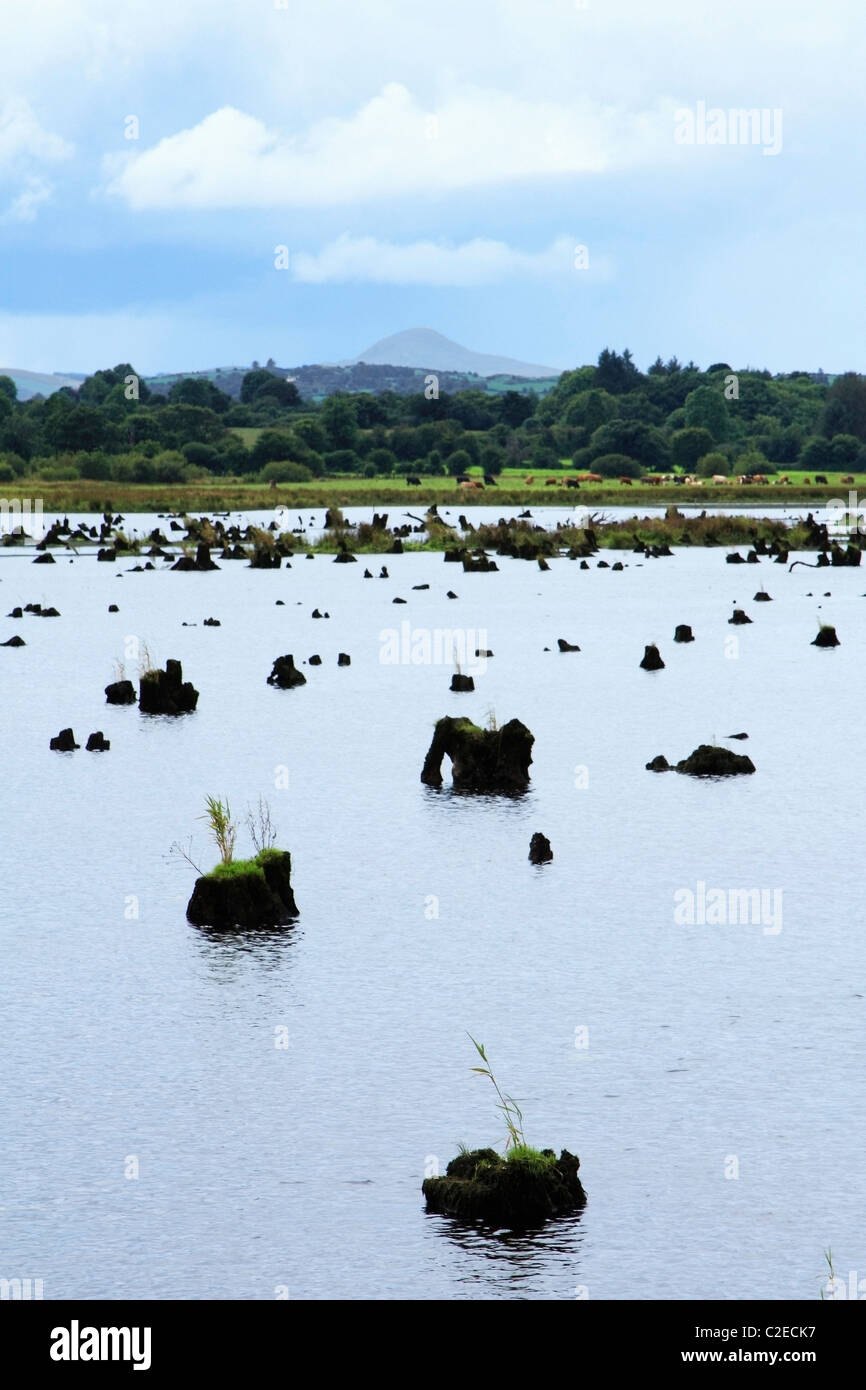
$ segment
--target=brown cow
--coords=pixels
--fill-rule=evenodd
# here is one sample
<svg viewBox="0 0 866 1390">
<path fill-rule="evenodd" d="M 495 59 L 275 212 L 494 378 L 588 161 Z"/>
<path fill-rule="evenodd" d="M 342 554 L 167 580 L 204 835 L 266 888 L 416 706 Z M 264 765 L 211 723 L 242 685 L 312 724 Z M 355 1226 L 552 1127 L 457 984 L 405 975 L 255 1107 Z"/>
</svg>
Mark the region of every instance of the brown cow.
<svg viewBox="0 0 866 1390">
<path fill-rule="evenodd" d="M 854 485 L 854 475 L 847 475 L 840 478 L 840 483 L 847 485 Z"/>
<path fill-rule="evenodd" d="M 549 478 L 545 480 L 545 487 L 560 485 L 560 479 Z"/>
<path fill-rule="evenodd" d="M 525 478 L 524 482 L 525 486 L 531 486 L 535 483 L 534 475 Z"/>
<path fill-rule="evenodd" d="M 645 477 L 642 481 L 646 484 L 652 486 L 661 486 L 663 481 L 662 477 L 659 475 L 652 475 Z"/>
<path fill-rule="evenodd" d="M 567 477 L 565 480 L 565 486 L 568 488 L 579 488 L 580 486 L 579 479 L 571 477 Z"/>
<path fill-rule="evenodd" d="M 632 479 L 629 477 L 625 477 L 623 476 L 618 479 L 619 484 L 623 486 L 632 486 Z"/>
<path fill-rule="evenodd" d="M 790 480 L 788 475 L 782 475 L 778 480 L 779 484 L 790 484 Z"/>
</svg>

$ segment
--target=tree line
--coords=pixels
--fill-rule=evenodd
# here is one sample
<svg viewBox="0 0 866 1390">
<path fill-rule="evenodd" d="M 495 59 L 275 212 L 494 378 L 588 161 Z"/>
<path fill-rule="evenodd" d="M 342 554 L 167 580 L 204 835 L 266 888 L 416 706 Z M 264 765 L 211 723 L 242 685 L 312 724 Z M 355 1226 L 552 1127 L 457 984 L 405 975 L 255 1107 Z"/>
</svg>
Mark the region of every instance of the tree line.
<svg viewBox="0 0 866 1390">
<path fill-rule="evenodd" d="M 803 371 L 780 374 L 716 363 L 706 369 L 659 358 L 642 373 L 629 352 L 604 348 L 595 364 L 564 372 L 550 389 L 438 391 L 434 376 L 423 392 L 336 393 L 319 402 L 304 399 L 295 383 L 258 366 L 244 375 L 237 401 L 202 376 L 178 379 L 165 395 L 152 390 L 128 362 L 92 374 L 76 389 L 65 387 L 48 397 L 19 402 L 13 380 L 0 375 L 0 482 L 31 475 L 58 480 L 76 478 L 168 483 L 200 480 L 212 475 L 255 481 L 300 481 L 327 475 L 459 475 L 475 467 L 495 476 L 508 467 L 545 472 L 565 468 L 636 478 L 645 473 L 768 474 L 783 470 L 866 472 L 866 378 L 852 371 L 833 378 Z"/>
</svg>

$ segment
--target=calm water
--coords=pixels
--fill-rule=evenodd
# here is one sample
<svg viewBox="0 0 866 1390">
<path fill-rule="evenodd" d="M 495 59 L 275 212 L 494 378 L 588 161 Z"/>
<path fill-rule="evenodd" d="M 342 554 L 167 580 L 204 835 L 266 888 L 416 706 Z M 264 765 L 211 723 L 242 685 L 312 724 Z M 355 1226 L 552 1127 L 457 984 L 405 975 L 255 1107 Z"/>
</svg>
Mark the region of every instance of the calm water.
<svg viewBox="0 0 866 1390">
<path fill-rule="evenodd" d="M 339 567 L 321 556 L 273 573 L 228 563 L 212 574 L 141 573 L 86 557 L 35 568 L 27 554 L 0 550 L 0 612 L 32 600 L 59 608 L 60 619 L 0 619 L 0 642 L 18 631 L 28 646 L 0 651 L 0 709 L 5 747 L 0 1220 L 3 1277 L 43 1278 L 46 1298 L 272 1298 L 280 1285 L 294 1298 L 573 1298 L 579 1286 L 593 1298 L 818 1298 L 828 1244 L 838 1272 L 866 1274 L 863 1067 L 866 968 L 860 840 L 866 571 L 727 567 L 717 549 L 646 563 L 624 554 L 625 572 L 500 560 L 501 573 L 469 575 L 432 554 L 383 557 L 392 579 L 363 581 L 364 563 Z M 445 1165 L 458 1146 L 503 1143 L 491 1086 L 476 1075 L 467 1029 L 484 1041 L 502 1083 L 521 1100 L 529 1140 L 578 1152 L 589 1200 L 582 1216 L 529 1237 L 487 1236 L 423 1213 L 424 1166 Z M 192 833 L 194 859 L 213 862 L 200 816 L 206 793 L 227 795 L 236 813 L 263 794 L 293 861 L 299 925 L 255 936 L 214 938 L 184 920 L 194 874 L 168 851 Z M 536 734 L 531 789 L 522 799 L 467 797 L 423 788 L 418 775 L 437 716 L 520 717 Z M 171 721 L 105 705 L 103 691 L 132 636 L 160 663 L 177 656 L 202 695 L 195 715 Z M 470 696 L 449 694 L 450 667 L 381 664 L 381 633 L 407 620 L 414 628 L 473 628 L 495 653 Z M 677 923 L 675 893 L 706 886 L 782 891 L 783 927 Z M 644 771 L 658 752 L 672 760 L 743 729 L 758 775 L 714 783 Z M 303 689 L 279 693 L 265 684 L 274 656 L 322 654 Z M 540 869 L 526 860 L 532 831 L 549 835 L 556 859 Z M 48 752 L 48 738 L 71 723 L 83 748 L 72 756 Z M 819 618 L 836 623 L 842 645 L 833 652 L 811 648 Z M 646 642 L 658 641 L 668 668 L 652 675 L 637 666 Z M 95 728 L 112 740 L 108 755 L 88 755 L 82 744 Z M 728 627 L 734 600 L 755 619 L 751 628 Z M 675 623 L 692 624 L 693 645 L 672 644 Z M 559 655 L 557 637 L 580 643 L 580 654 Z M 775 602 L 751 601 L 763 581 Z"/>
</svg>

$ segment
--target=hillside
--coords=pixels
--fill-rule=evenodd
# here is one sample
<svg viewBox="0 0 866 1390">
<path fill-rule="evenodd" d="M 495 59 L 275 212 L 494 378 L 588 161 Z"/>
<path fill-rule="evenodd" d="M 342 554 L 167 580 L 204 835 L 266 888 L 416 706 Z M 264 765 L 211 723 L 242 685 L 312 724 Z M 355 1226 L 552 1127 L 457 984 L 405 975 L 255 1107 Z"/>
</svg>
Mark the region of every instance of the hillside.
<svg viewBox="0 0 866 1390">
<path fill-rule="evenodd" d="M 483 377 L 509 375 L 524 378 L 556 378 L 560 373 L 557 368 L 524 362 L 504 356 L 481 353 L 467 348 L 430 328 L 413 328 L 379 340 L 350 361 L 372 365 L 389 365 L 468 373 Z"/>
</svg>

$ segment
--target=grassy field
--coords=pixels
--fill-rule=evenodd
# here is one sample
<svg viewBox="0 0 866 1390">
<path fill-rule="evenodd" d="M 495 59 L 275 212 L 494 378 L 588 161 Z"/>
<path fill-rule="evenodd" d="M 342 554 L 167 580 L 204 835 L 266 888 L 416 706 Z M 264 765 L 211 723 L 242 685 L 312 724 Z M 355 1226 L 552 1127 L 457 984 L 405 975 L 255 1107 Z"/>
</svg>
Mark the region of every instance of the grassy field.
<svg viewBox="0 0 866 1390">
<path fill-rule="evenodd" d="M 396 506 L 420 514 L 429 503 L 463 509 L 478 505 L 586 507 L 592 510 L 617 505 L 640 508 L 664 505 L 745 505 L 751 508 L 783 504 L 794 507 L 817 506 L 837 497 L 847 504 L 849 490 L 866 497 L 866 475 L 857 475 L 853 486 L 839 482 L 839 475 L 830 475 L 827 486 L 804 482 L 806 475 L 789 472 L 790 485 L 777 484 L 740 486 L 734 483 L 650 487 L 637 481 L 625 487 L 616 479 L 568 490 L 561 483 L 566 474 L 538 474 L 533 487 L 525 487 L 526 470 L 508 470 L 500 476 L 497 487 L 466 490 L 446 476 L 423 478 L 420 487 L 410 487 L 400 478 L 367 479 L 359 476 L 329 477 L 298 484 L 271 485 L 220 479 L 184 484 L 159 485 L 79 480 L 59 482 L 23 478 L 2 486 L 6 498 L 41 499 L 45 512 L 199 512 L 273 508 L 281 506 L 303 509 L 330 506 Z M 544 486 L 547 477 L 556 477 L 556 486 Z"/>
</svg>

